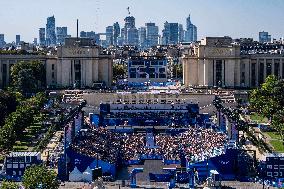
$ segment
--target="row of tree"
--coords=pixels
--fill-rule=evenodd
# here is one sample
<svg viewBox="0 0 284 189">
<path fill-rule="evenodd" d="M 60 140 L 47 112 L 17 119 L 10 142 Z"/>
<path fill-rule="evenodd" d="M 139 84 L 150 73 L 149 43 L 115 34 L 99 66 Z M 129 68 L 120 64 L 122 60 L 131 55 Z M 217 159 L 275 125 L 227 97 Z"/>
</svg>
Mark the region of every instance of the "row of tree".
<svg viewBox="0 0 284 189">
<path fill-rule="evenodd" d="M 57 181 L 56 174 L 54 171 L 50 170 L 43 166 L 32 166 L 28 168 L 27 168 L 24 173 L 22 183 L 25 188 L 30 189 L 40 188 L 45 189 L 55 189 L 59 188 L 59 182 Z M 1 185 L 0 189 L 18 189 L 21 187 L 16 183 L 7 181 L 3 181 Z"/>
<path fill-rule="evenodd" d="M 38 93 L 37 95 L 21 103 L 21 105 L 17 106 L 16 111 L 9 114 L 5 120 L 5 124 L 0 129 L 0 150 L 3 151 L 10 150 L 14 144 L 15 142 L 22 133 L 33 121 L 33 116 L 35 112 L 36 112 L 42 107 L 46 100 L 45 94 L 43 93 Z"/>
<path fill-rule="evenodd" d="M 16 64 L 12 66 L 11 70 L 11 74 L 12 84 L 13 89 L 21 93 L 25 96 L 29 94 L 38 92 L 44 89 L 46 81 L 45 66 L 40 61 L 36 61 L 24 62 L 24 61 Z"/>
<path fill-rule="evenodd" d="M 270 119 L 271 125 L 271 127 L 277 131 L 281 137 L 282 141 L 284 138 L 284 79 L 280 80 L 276 77 L 272 75 L 268 77 L 267 77 L 265 81 L 260 88 L 253 90 L 250 95 L 250 107 L 260 114 Z"/>
<path fill-rule="evenodd" d="M 0 126 L 2 126 L 3 125 L 5 120 L 8 115 L 16 110 L 17 103 L 15 94 L 10 92 L 2 91 L 0 91 L 0 110 L 1 114 L 0 119 Z"/>
<path fill-rule="evenodd" d="M 11 113 L 16 111 L 16 107 L 21 104 L 21 102 L 25 100 L 25 97 L 28 97 L 37 92 L 39 92 L 44 89 L 45 79 L 45 69 L 43 64 L 39 61 L 32 61 L 28 62 L 20 62 L 12 66 L 11 71 L 11 84 L 7 91 L 1 90 L 0 93 L 0 110 L 1 114 L 0 119 L 0 128 L 5 122 L 5 120 Z"/>
<path fill-rule="evenodd" d="M 249 139 L 253 144 L 258 146 L 265 151 L 271 152 L 272 151 L 268 145 L 262 140 L 257 138 L 254 134 L 249 128 L 249 126 L 247 122 L 242 119 L 241 118 L 241 113 L 242 111 L 238 108 L 234 108 L 224 107 L 220 98 L 218 96 L 213 102 L 213 104 L 219 113 L 220 112 L 221 112 L 226 116 L 230 123 L 233 123 L 238 131 L 242 131 L 246 134 Z M 237 140 L 239 141 L 239 137 Z"/>
</svg>

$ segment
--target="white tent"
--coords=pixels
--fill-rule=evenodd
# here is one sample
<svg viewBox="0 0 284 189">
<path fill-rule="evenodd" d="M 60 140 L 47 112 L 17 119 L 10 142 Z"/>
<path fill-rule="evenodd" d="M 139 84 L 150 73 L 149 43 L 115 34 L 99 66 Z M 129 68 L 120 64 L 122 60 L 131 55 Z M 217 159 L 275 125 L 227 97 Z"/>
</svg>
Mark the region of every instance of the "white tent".
<svg viewBox="0 0 284 189">
<path fill-rule="evenodd" d="M 69 174 L 69 181 L 74 182 L 81 182 L 83 178 L 83 174 L 79 171 L 77 167 L 75 167 L 73 171 Z"/>
<path fill-rule="evenodd" d="M 92 171 L 88 165 L 87 169 L 83 172 L 83 181 L 88 182 L 92 182 Z"/>
</svg>

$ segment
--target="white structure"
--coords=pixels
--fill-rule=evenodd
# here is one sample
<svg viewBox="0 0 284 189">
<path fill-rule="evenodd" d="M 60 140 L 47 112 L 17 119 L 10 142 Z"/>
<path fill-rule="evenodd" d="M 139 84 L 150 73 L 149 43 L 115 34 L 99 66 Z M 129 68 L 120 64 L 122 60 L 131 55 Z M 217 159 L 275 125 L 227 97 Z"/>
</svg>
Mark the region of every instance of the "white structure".
<svg viewBox="0 0 284 189">
<path fill-rule="evenodd" d="M 69 174 L 69 181 L 72 182 L 81 182 L 83 179 L 83 174 L 79 171 L 77 167 L 75 167 L 73 171 Z"/>
<path fill-rule="evenodd" d="M 92 175 L 92 171 L 89 166 L 88 166 L 86 170 L 83 172 L 83 176 L 82 180 L 85 182 L 92 182 L 92 178 L 93 180 Z"/>
</svg>

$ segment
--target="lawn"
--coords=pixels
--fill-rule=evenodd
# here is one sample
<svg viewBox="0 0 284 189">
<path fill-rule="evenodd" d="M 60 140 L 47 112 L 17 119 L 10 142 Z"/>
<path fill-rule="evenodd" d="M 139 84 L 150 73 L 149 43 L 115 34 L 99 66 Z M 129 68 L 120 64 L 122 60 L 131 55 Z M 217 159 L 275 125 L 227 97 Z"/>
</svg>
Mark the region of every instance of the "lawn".
<svg viewBox="0 0 284 189">
<path fill-rule="evenodd" d="M 276 132 L 266 132 L 264 133 L 268 135 L 272 138 L 270 139 L 280 140 L 281 140 L 281 139 L 280 135 Z"/>
<path fill-rule="evenodd" d="M 34 120 L 32 124 L 26 128 L 22 135 L 23 136 L 20 136 L 18 140 L 13 147 L 13 150 L 16 151 L 30 151 L 38 141 L 37 140 L 38 135 L 39 135 L 44 131 L 42 123 L 43 119 L 44 121 L 44 116 L 37 114 L 35 115 L 34 116 Z"/>
<path fill-rule="evenodd" d="M 259 123 L 267 123 L 268 121 L 269 120 L 265 117 L 256 113 L 252 113 L 250 116 L 250 119 L 253 121 L 255 121 Z"/>
<path fill-rule="evenodd" d="M 280 152 L 284 152 L 284 146 L 282 141 L 278 140 L 272 140 L 274 141 L 270 141 L 270 143 L 273 147 L 275 151 Z"/>
<path fill-rule="evenodd" d="M 280 136 L 277 132 L 265 132 L 265 134 L 270 135 L 268 136 L 272 139 L 269 142 L 273 147 L 276 152 L 284 152 L 284 146 Z"/>
</svg>

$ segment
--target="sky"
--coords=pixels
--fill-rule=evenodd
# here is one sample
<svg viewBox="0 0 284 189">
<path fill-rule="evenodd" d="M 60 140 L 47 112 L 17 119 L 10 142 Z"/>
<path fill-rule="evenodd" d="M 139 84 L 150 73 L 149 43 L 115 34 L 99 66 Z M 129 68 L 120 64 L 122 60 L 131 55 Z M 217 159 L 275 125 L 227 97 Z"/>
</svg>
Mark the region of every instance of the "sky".
<svg viewBox="0 0 284 189">
<path fill-rule="evenodd" d="M 0 33 L 5 33 L 5 42 L 10 42 L 15 41 L 15 34 L 21 34 L 21 40 L 29 42 L 33 41 L 33 38 L 38 38 L 38 28 L 45 27 L 47 17 L 54 15 L 56 19 L 56 26 L 67 26 L 69 35 L 76 36 L 76 19 L 79 18 L 79 31 L 94 31 L 100 33 L 105 32 L 105 27 L 111 25 L 117 20 L 122 27 L 126 16 L 128 15 L 127 7 L 130 7 L 131 15 L 136 18 L 136 28 L 141 27 L 147 22 L 153 22 L 157 24 L 161 33 L 165 21 L 172 22 L 177 22 L 186 25 L 186 18 L 190 13 L 192 23 L 198 27 L 198 38 L 199 40 L 207 36 L 230 36 L 234 38 L 247 37 L 252 37 L 258 41 L 258 31 L 268 31 L 274 38 L 278 39 L 284 36 L 284 0 L 0 0 Z"/>
</svg>

